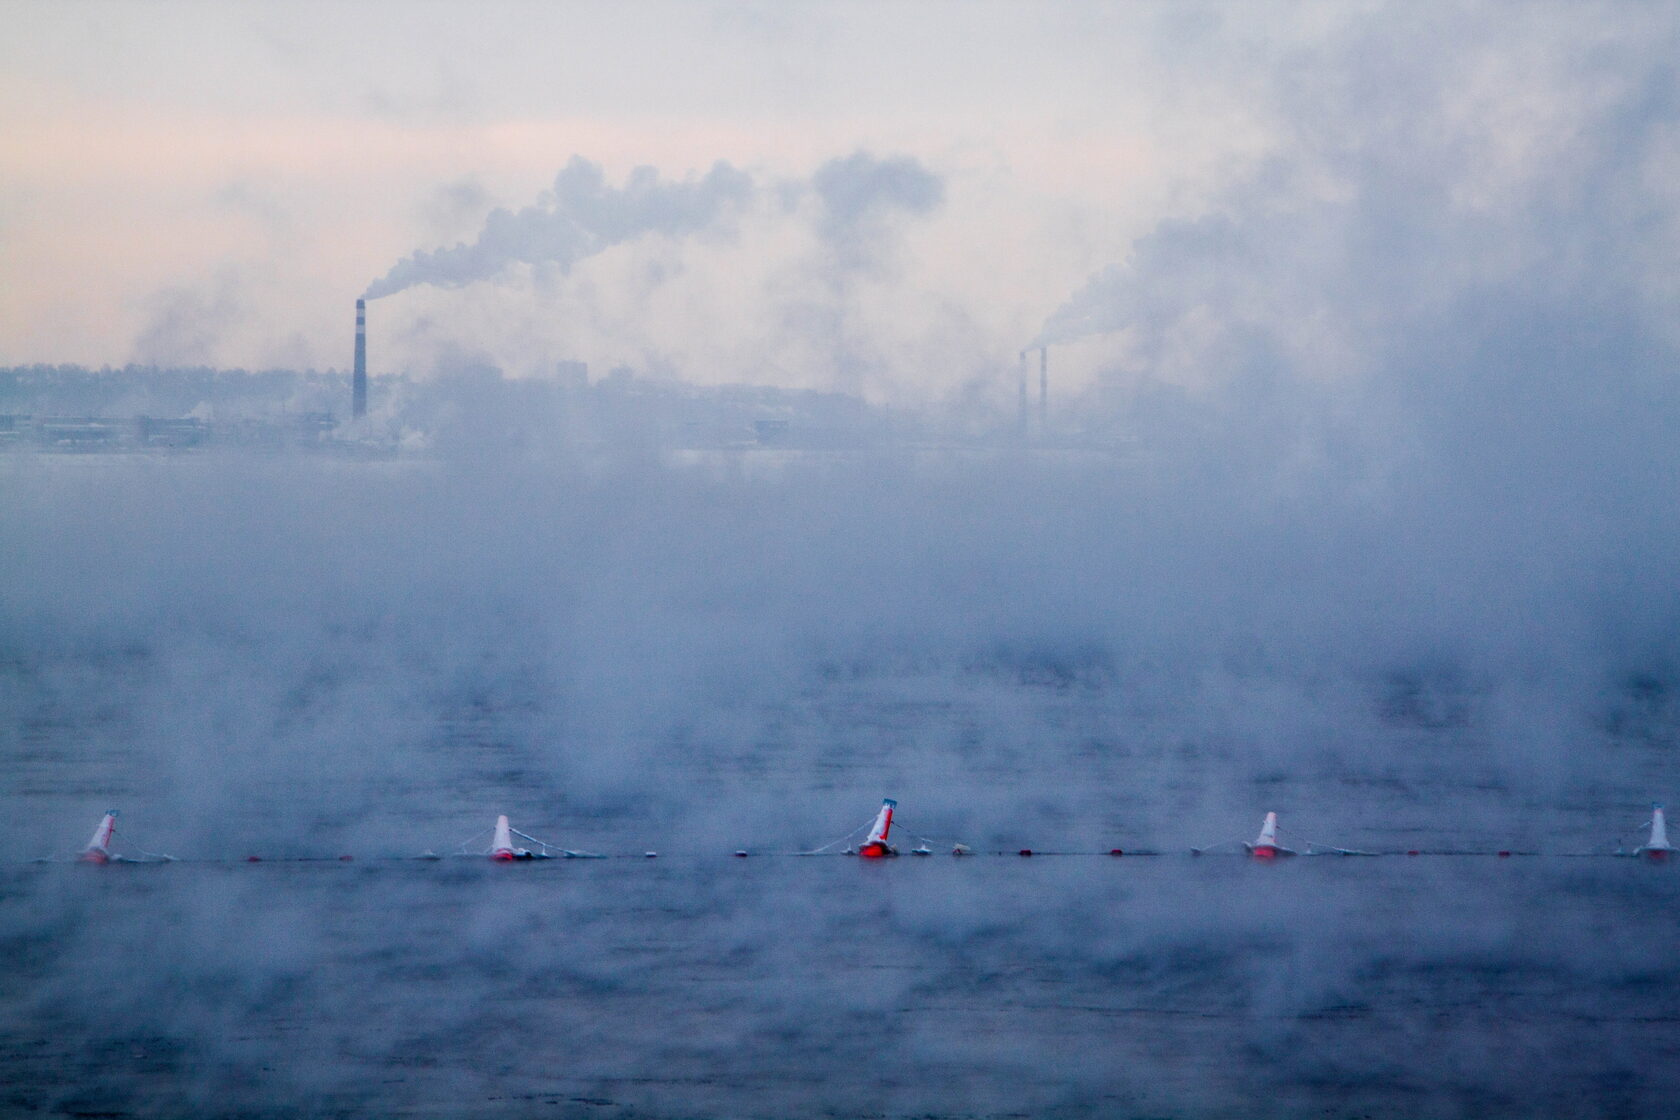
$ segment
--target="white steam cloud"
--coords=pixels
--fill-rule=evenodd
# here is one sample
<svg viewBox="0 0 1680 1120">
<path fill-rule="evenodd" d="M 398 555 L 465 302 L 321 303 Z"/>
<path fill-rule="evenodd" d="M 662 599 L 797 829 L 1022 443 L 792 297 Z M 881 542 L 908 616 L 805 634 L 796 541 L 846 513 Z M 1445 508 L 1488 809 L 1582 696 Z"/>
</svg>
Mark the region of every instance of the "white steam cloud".
<svg viewBox="0 0 1680 1120">
<path fill-rule="evenodd" d="M 729 850 L 803 850 L 834 838 L 892 793 L 906 829 L 995 849 L 1183 848 L 1250 834 L 1267 808 L 1308 836 L 1369 848 L 1598 849 L 1674 788 L 1680 726 L 1679 340 L 1672 325 L 1680 116 L 1671 8 L 1397 6 L 1278 69 L 1278 151 L 1202 213 L 1169 217 L 1049 318 L 1042 341 L 1123 329 L 1126 351 L 1068 417 L 1127 434 L 1126 455 L 1050 449 L 790 456 L 758 475 L 734 452 L 711 469 L 646 455 L 627 420 L 594 458 L 537 413 L 527 386 L 485 376 L 436 409 L 470 429 L 426 460 L 0 456 L 0 705 L 6 758 L 0 1076 L 13 1111 L 153 1114 L 546 1110 L 555 1115 L 1224 1115 L 1270 1100 L 1281 1115 L 1657 1115 L 1674 1096 L 1672 878 L 1629 860 L 1304 860 L 1264 870 L 1233 860 L 727 860 Z M 650 172 L 617 189 L 577 163 L 538 207 L 493 219 L 474 245 L 410 258 L 392 283 L 468 284 L 516 261 L 568 262 L 646 231 L 693 237 L 780 189 L 731 170 L 673 184 Z M 939 205 L 939 181 L 913 163 L 851 157 L 819 170 L 789 209 L 836 249 Z M 184 864 L 119 878 L 15 861 L 74 848 L 111 803 L 135 836 L 182 855 L 357 853 L 353 864 Z M 470 836 L 503 811 L 534 833 L 589 849 L 663 854 L 491 877 L 491 867 L 372 862 Z M 551 458 L 505 454 L 518 418 Z"/>
<path fill-rule="evenodd" d="M 1673 41 L 1672 14 L 1653 13 L 1588 53 L 1560 45 L 1568 36 L 1589 41 L 1596 10 L 1547 7 L 1541 17 L 1513 24 L 1491 9 L 1465 12 L 1448 29 L 1393 15 L 1353 29 L 1298 57 L 1289 78 L 1275 81 L 1269 103 L 1278 139 L 1268 156 L 1196 211 L 1165 217 L 1133 245 L 1129 257 L 1097 271 L 1047 318 L 1029 346 L 1064 343 L 1095 335 L 1127 331 L 1136 367 L 1152 372 L 1220 362 L 1217 351 L 1314 377 L 1371 372 L 1385 355 L 1415 359 L 1420 348 L 1442 342 L 1446 320 L 1474 305 L 1479 321 L 1459 338 L 1484 333 L 1520 306 L 1597 320 L 1599 336 L 1642 332 L 1674 343 L 1666 325 L 1673 287 L 1660 263 L 1680 248 L 1672 189 L 1664 184 L 1675 163 L 1676 84 L 1672 60 L 1647 44 Z M 1501 341 L 1529 337 L 1525 326 Z"/>
</svg>

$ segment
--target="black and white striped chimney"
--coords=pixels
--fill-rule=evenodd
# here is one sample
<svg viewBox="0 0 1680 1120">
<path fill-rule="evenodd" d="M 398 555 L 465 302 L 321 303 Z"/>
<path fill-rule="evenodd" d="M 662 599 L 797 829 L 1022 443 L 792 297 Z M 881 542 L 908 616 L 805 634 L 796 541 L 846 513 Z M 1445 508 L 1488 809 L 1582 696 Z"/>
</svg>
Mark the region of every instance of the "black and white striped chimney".
<svg viewBox="0 0 1680 1120">
<path fill-rule="evenodd" d="M 356 304 L 356 323 L 353 386 L 353 419 L 360 419 L 365 416 L 367 409 L 366 327 L 365 318 L 365 299 L 357 299 Z"/>
</svg>

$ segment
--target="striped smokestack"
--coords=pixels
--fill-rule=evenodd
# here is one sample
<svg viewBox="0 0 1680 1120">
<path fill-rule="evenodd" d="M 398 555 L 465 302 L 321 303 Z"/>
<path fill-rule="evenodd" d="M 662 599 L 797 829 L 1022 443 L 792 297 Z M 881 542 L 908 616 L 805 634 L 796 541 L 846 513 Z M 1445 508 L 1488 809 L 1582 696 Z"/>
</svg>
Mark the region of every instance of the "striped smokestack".
<svg viewBox="0 0 1680 1120">
<path fill-rule="evenodd" d="M 353 386 L 353 419 L 360 419 L 365 416 L 367 409 L 366 329 L 365 318 L 365 299 L 357 299 L 356 304 L 356 323 Z"/>
</svg>

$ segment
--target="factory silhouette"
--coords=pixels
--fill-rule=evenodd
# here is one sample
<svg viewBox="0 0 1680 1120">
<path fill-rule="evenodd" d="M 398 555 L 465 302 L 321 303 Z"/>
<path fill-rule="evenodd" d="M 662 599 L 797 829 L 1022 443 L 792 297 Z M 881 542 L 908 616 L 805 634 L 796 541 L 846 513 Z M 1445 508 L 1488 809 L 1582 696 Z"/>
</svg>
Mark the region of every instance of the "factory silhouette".
<svg viewBox="0 0 1680 1120">
<path fill-rule="evenodd" d="M 527 449 L 549 440 L 578 447 L 625 444 L 678 451 L 864 452 L 891 446 L 1069 446 L 1083 441 L 1051 430 L 1047 346 L 1036 343 L 1019 354 L 1018 402 L 1013 418 L 1002 411 L 959 416 L 892 409 L 846 393 L 742 384 L 703 386 L 617 367 L 593 379 L 586 363 L 558 360 L 544 377 L 509 378 L 489 365 L 470 365 L 428 378 L 370 374 L 366 298 L 357 298 L 350 384 L 339 371 L 251 370 L 138 366 L 99 369 L 40 365 L 0 369 L 0 449 L 71 453 L 144 453 L 239 449 L 390 456 L 475 441 Z M 1037 408 L 1029 407 L 1029 364 L 1038 355 Z"/>
</svg>

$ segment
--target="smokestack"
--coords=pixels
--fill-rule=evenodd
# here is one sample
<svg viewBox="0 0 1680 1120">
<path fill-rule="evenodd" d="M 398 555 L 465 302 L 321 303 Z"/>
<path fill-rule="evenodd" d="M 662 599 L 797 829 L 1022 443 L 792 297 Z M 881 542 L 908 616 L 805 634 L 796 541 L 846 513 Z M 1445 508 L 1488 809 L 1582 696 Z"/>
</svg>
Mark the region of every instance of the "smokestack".
<svg viewBox="0 0 1680 1120">
<path fill-rule="evenodd" d="M 356 300 L 356 323 L 353 382 L 353 404 L 352 411 L 353 419 L 359 420 L 365 416 L 367 408 L 366 331 L 365 316 L 365 298 Z"/>
<path fill-rule="evenodd" d="M 1019 353 L 1019 381 L 1018 420 L 1020 437 L 1024 439 L 1028 435 L 1029 419 L 1028 388 L 1028 350 L 1024 350 Z"/>
<path fill-rule="evenodd" d="M 1047 346 L 1042 346 L 1040 350 L 1039 409 L 1039 422 L 1041 434 L 1047 432 L 1048 414 Z"/>
</svg>

